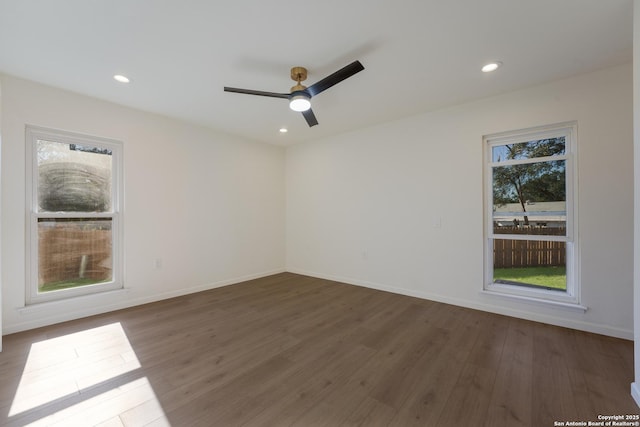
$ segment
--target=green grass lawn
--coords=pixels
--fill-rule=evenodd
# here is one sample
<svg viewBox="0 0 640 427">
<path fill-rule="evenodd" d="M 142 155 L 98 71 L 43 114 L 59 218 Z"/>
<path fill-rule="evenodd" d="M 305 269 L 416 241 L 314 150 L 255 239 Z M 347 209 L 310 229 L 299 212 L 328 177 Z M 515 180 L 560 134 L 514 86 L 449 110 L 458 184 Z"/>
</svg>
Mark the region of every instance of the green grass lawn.
<svg viewBox="0 0 640 427">
<path fill-rule="evenodd" d="M 566 267 L 527 267 L 523 268 L 502 268 L 494 269 L 494 281 L 514 282 L 514 284 L 520 284 L 553 289 L 566 290 Z"/>
<path fill-rule="evenodd" d="M 46 292 L 64 289 L 71 288 L 100 283 L 107 281 L 108 280 L 99 280 L 88 278 L 77 278 L 79 279 L 48 283 L 39 286 L 39 292 Z"/>
</svg>

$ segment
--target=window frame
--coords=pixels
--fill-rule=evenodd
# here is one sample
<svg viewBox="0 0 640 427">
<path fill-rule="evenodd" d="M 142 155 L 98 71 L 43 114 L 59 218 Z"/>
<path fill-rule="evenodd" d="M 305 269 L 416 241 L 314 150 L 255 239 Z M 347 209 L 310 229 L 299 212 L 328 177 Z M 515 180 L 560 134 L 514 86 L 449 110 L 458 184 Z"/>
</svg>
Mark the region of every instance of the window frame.
<svg viewBox="0 0 640 427">
<path fill-rule="evenodd" d="M 123 226 L 122 221 L 123 193 L 123 143 L 118 140 L 59 130 L 50 129 L 26 124 L 26 212 L 27 216 L 26 237 L 26 286 L 25 301 L 26 305 L 66 299 L 120 289 L 124 288 L 123 271 Z M 108 282 L 86 285 L 73 288 L 44 292 L 38 292 L 38 268 L 39 264 L 38 219 L 67 219 L 90 219 L 111 218 L 112 254 L 112 279 Z M 37 154 L 37 145 L 39 140 L 70 144 L 98 146 L 110 149 L 112 153 L 111 180 L 111 212 L 38 212 L 38 190 L 39 174 Z"/>
<path fill-rule="evenodd" d="M 488 293 L 521 299 L 573 306 L 580 306 L 579 257 L 577 239 L 577 158 L 577 122 L 566 122 L 557 124 L 487 135 L 483 136 L 484 170 L 484 267 L 483 290 Z M 493 216 L 493 168 L 500 166 L 535 163 L 556 160 L 565 160 L 566 220 L 566 235 L 522 234 L 502 234 L 494 233 Z M 493 282 L 493 241 L 498 240 L 560 241 L 565 242 L 566 252 L 566 291 L 554 290 Z M 542 157 L 533 159 L 493 162 L 492 148 L 496 146 L 544 139 L 565 136 L 565 155 Z"/>
</svg>

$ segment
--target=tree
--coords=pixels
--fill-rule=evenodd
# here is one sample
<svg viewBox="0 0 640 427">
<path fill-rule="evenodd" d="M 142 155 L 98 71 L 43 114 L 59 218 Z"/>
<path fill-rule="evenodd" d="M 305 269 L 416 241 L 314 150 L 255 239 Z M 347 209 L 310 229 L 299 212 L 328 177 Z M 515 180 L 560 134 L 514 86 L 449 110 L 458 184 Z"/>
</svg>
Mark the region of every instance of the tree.
<svg viewBox="0 0 640 427">
<path fill-rule="evenodd" d="M 565 137 L 560 137 L 505 145 L 494 147 L 494 162 L 514 160 L 524 160 L 524 163 L 501 166 L 494 166 L 493 171 L 493 203 L 497 206 L 502 206 L 508 203 L 519 203 L 523 212 L 527 212 L 526 206 L 528 201 L 545 202 L 566 200 L 565 175 L 566 166 L 564 160 L 535 160 L 565 154 Z M 524 214 L 524 221 L 525 225 L 529 224 L 528 216 Z"/>
</svg>

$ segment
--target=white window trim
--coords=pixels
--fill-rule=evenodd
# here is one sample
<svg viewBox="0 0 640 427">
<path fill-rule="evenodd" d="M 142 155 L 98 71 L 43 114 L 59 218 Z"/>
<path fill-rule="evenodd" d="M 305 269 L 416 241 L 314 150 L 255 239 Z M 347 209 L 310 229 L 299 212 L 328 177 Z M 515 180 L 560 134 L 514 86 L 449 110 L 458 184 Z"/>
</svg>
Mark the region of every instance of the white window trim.
<svg viewBox="0 0 640 427">
<path fill-rule="evenodd" d="M 29 305 L 66 299 L 124 288 L 123 269 L 123 228 L 122 219 L 123 197 L 123 146 L 122 142 L 112 139 L 40 127 L 27 124 L 26 129 L 26 232 L 26 284 L 25 303 Z M 79 214 L 61 213 L 37 213 L 37 198 L 38 172 L 35 146 L 38 140 L 47 140 L 70 144 L 89 145 L 96 145 L 112 149 L 112 213 L 83 213 Z M 38 240 L 37 219 L 42 218 L 74 218 L 78 217 L 91 218 L 112 218 L 112 242 L 113 276 L 110 282 L 42 293 L 38 293 Z"/>
<path fill-rule="evenodd" d="M 484 210 L 485 214 L 484 241 L 484 268 L 483 293 L 520 300 L 543 303 L 557 307 L 577 308 L 583 311 L 587 309 L 580 304 L 581 297 L 579 272 L 578 217 L 576 209 L 578 189 L 576 148 L 577 138 L 577 122 L 565 122 L 557 124 L 483 136 L 484 168 Z M 491 146 L 541 139 L 555 136 L 565 136 L 565 155 L 559 156 L 536 158 L 535 162 L 551 160 L 566 160 L 566 195 L 567 215 L 566 236 L 519 235 L 503 234 L 494 235 L 493 224 L 493 191 L 492 172 L 493 166 Z M 496 238 L 504 239 L 566 241 L 566 258 L 567 292 L 532 288 L 514 285 L 493 283 L 493 241 Z M 499 162 L 501 166 L 515 164 L 530 163 L 528 159 Z"/>
</svg>

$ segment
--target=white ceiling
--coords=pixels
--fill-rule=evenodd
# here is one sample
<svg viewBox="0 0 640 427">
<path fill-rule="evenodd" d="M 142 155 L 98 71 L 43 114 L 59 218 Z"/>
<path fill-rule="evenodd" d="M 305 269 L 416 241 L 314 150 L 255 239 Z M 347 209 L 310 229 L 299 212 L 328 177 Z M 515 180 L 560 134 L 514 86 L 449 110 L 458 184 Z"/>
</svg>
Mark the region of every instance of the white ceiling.
<svg viewBox="0 0 640 427">
<path fill-rule="evenodd" d="M 632 0 L 328 0 L 313 2 L 278 0 L 0 0 L 0 71 L 113 102 L 193 122 L 251 139 L 282 145 L 319 138 L 418 113 L 632 61 Z M 288 74 L 292 65 L 309 68 L 308 86 L 358 58 L 366 69 L 312 99 L 319 125 L 310 129 L 301 115 L 289 110 L 286 100 L 223 92 L 224 85 L 272 92 L 288 92 L 293 83 Z M 495 73 L 483 74 L 479 68 L 489 60 L 500 60 L 505 64 Z M 111 77 L 118 72 L 133 79 L 129 85 L 118 84 Z M 278 128 L 287 126 L 289 133 L 280 135 Z"/>
</svg>

